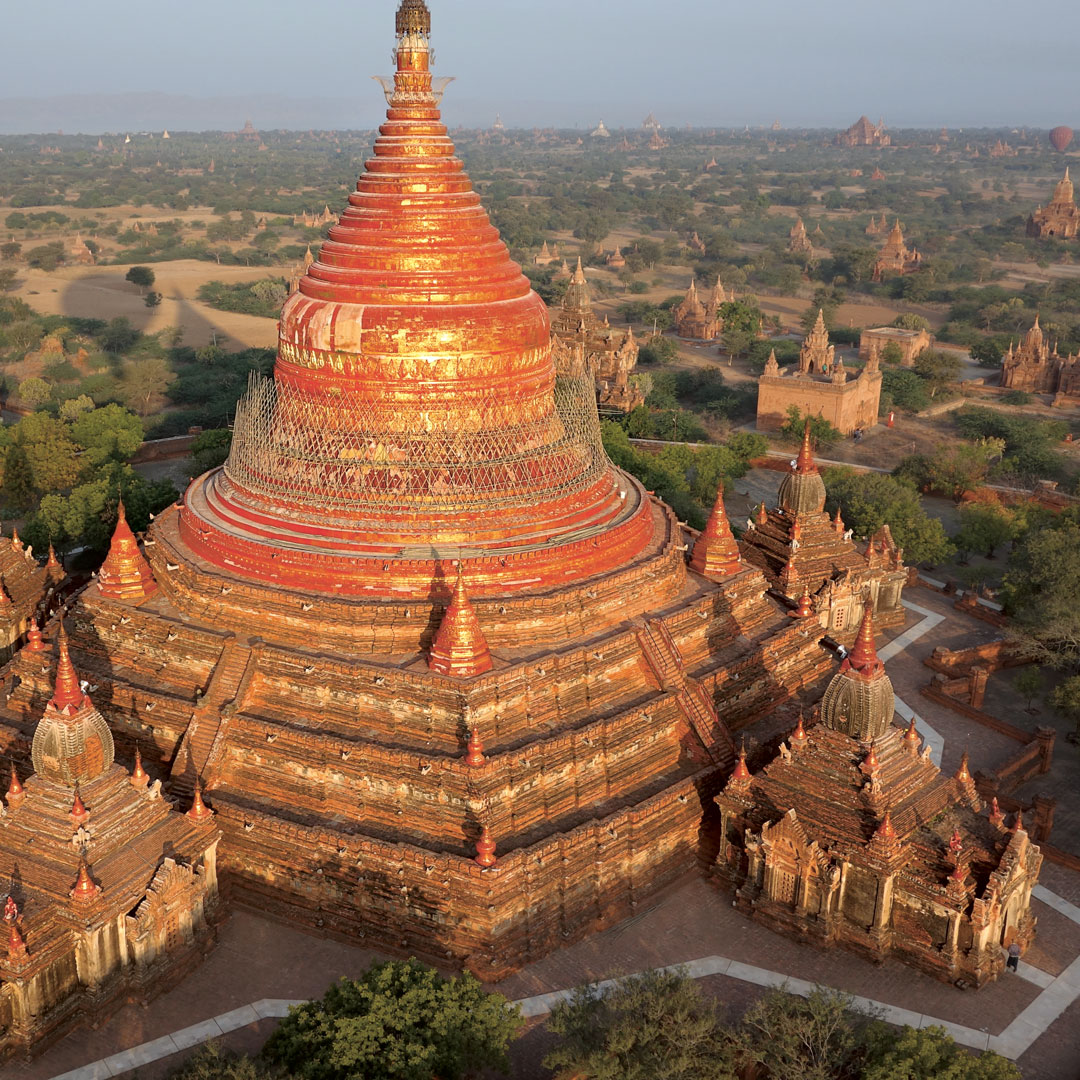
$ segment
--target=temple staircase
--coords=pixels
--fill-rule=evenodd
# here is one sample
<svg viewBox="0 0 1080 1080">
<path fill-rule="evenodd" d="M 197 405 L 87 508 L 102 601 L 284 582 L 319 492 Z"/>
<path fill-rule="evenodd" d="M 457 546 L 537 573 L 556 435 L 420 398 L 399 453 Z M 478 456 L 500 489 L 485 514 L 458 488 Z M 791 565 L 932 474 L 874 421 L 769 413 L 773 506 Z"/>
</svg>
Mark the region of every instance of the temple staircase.
<svg viewBox="0 0 1080 1080">
<path fill-rule="evenodd" d="M 661 619 L 645 619 L 635 632 L 642 653 L 660 688 L 673 693 L 684 716 L 716 765 L 725 768 L 734 767 L 736 755 L 733 736 L 719 715 L 710 694 L 701 684 L 686 672 L 683 658 L 677 644 Z"/>
<path fill-rule="evenodd" d="M 205 777 L 205 770 L 221 731 L 223 716 L 241 695 L 241 687 L 246 686 L 256 662 L 256 650 L 238 641 L 234 635 L 230 635 L 215 667 L 205 691 L 197 703 L 174 759 L 170 774 L 170 784 L 173 792 L 182 796 L 191 796 L 196 780 Z"/>
</svg>

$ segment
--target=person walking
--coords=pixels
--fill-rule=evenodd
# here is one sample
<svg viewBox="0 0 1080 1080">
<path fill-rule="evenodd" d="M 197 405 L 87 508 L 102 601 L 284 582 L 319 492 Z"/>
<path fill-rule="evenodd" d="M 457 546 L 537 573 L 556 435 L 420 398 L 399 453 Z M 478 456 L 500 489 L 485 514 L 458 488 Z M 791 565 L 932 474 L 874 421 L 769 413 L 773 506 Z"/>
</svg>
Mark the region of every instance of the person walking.
<svg viewBox="0 0 1080 1080">
<path fill-rule="evenodd" d="M 1018 964 L 1021 953 L 1020 946 L 1014 941 L 1008 948 L 1007 968 L 1014 972 L 1018 972 Z"/>
</svg>

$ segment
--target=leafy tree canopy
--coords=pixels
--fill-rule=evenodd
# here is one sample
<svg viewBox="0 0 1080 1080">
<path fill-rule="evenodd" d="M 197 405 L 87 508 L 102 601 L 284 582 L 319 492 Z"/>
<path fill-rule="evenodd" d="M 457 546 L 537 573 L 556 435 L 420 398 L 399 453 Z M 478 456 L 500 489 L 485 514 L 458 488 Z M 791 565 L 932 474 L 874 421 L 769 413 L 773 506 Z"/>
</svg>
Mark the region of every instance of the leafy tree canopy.
<svg viewBox="0 0 1080 1080">
<path fill-rule="evenodd" d="M 507 1046 L 522 1024 L 519 1012 L 500 995 L 488 993 L 471 974 L 449 980 L 414 959 L 373 965 L 359 981 L 341 979 L 322 998 L 291 1009 L 263 1049 L 263 1057 L 308 1080 L 432 1080 L 455 1080 L 483 1068 L 508 1069 Z"/>
<path fill-rule="evenodd" d="M 839 509 L 845 522 L 858 537 L 869 537 L 887 523 L 895 541 L 904 551 L 905 560 L 912 564 L 936 564 L 949 558 L 953 550 L 940 521 L 927 515 L 917 491 L 911 484 L 887 475 L 875 473 L 860 474 L 850 467 L 837 466 L 826 469 L 823 474 L 827 492 L 826 509 L 832 515 Z"/>
</svg>

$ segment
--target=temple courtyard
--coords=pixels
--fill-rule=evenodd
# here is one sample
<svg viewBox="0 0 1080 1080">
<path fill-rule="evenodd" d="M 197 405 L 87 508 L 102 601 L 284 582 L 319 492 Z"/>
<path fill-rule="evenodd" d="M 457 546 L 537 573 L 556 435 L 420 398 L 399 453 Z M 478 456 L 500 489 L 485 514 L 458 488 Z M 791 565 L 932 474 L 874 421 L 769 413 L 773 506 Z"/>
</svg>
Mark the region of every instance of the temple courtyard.
<svg viewBox="0 0 1080 1080">
<path fill-rule="evenodd" d="M 494 988 L 521 1004 L 531 1026 L 514 1050 L 515 1076 L 542 1078 L 543 1019 L 554 998 L 584 981 L 612 978 L 654 967 L 683 965 L 732 1011 L 742 1010 L 765 986 L 785 984 L 796 993 L 818 984 L 844 991 L 891 1022 L 916 1026 L 943 1025 L 966 1047 L 996 1050 L 1019 1063 L 1027 1080 L 1053 1080 L 1067 1075 L 1080 1057 L 1080 874 L 1046 859 L 1033 905 L 1039 932 L 1018 970 L 977 991 L 956 989 L 893 961 L 877 966 L 842 950 L 822 951 L 777 935 L 733 909 L 731 896 L 697 875 L 676 882 L 645 912 L 605 932 L 557 952 L 506 979 Z M 10 1062 L 6 1074 L 24 1080 L 90 1080 L 137 1075 L 142 1080 L 162 1078 L 201 1042 L 214 1037 L 237 1049 L 255 1051 L 291 1002 L 318 996 L 340 976 L 357 976 L 383 953 L 313 936 L 236 908 L 220 929 L 219 943 L 197 971 L 146 1007 L 125 1006 L 97 1031 L 75 1031 L 31 1063 Z M 1015 745 L 1008 738 L 920 695 L 933 673 L 922 662 L 938 646 L 956 649 L 986 643 L 1001 635 L 997 628 L 955 609 L 952 598 L 922 586 L 906 591 L 907 622 L 884 633 L 878 649 L 897 690 L 897 723 L 916 713 L 920 730 L 947 774 L 955 770 L 967 749 L 973 771 L 993 768 Z M 1058 798 L 1052 844 L 1068 853 L 1080 852 L 1080 799 L 1071 780 L 1077 752 L 1060 731 L 1050 771 L 1030 781 L 1016 793 L 1023 800 L 1040 791 Z M 1054 723 L 1049 714 L 1025 715 L 1004 671 L 993 675 L 986 697 L 986 710 L 1023 728 Z M 748 742 L 769 734 L 768 718 L 748 730 Z"/>
</svg>

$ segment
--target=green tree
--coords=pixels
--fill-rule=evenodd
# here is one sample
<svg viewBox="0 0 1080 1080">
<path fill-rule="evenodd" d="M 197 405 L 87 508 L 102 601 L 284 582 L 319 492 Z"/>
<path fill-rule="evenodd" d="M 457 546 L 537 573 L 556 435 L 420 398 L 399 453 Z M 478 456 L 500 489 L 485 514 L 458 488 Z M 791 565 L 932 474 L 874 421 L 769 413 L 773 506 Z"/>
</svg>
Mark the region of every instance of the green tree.
<svg viewBox="0 0 1080 1080">
<path fill-rule="evenodd" d="M 507 1047 L 522 1025 L 520 1012 L 500 995 L 487 992 L 471 973 L 450 980 L 414 960 L 374 964 L 359 981 L 343 979 L 329 989 L 322 999 L 294 1007 L 271 1036 L 262 1053 L 265 1059 L 301 1074 L 307 1080 L 432 1080 L 455 1080 L 482 1068 L 508 1069 Z"/>
<path fill-rule="evenodd" d="M 153 309 L 157 307 L 161 304 L 163 298 L 161 293 L 154 291 L 149 291 L 144 298 L 144 303 L 147 308 Z"/>
<path fill-rule="evenodd" d="M 821 450 L 843 439 L 843 434 L 822 416 L 804 416 L 796 405 L 791 405 L 787 410 L 785 423 L 781 429 L 781 433 L 787 440 L 801 442 L 804 434 L 806 419 L 810 421 L 811 438 L 815 449 Z"/>
<path fill-rule="evenodd" d="M 16 259 L 21 252 L 23 246 L 19 243 L 14 241 L 8 241 L 0 244 L 0 256 L 6 259 Z"/>
<path fill-rule="evenodd" d="M 232 432 L 228 429 L 214 429 L 200 432 L 192 442 L 191 453 L 197 472 L 202 473 L 218 467 L 226 462 L 231 444 Z"/>
<path fill-rule="evenodd" d="M 901 314 L 895 318 L 892 325 L 899 328 L 916 331 L 925 330 L 929 330 L 930 324 L 926 318 L 917 314 L 908 312 Z"/>
<path fill-rule="evenodd" d="M 1026 708 L 1031 711 L 1033 700 L 1041 693 L 1045 685 L 1044 676 L 1038 667 L 1030 665 L 1023 668 L 1012 681 L 1012 686 L 1026 701 Z"/>
<path fill-rule="evenodd" d="M 915 359 L 914 372 L 926 381 L 931 398 L 957 380 L 963 369 L 963 363 L 957 353 L 926 349 Z"/>
<path fill-rule="evenodd" d="M 1078 731 L 1080 731 L 1080 675 L 1074 675 L 1065 679 L 1053 689 L 1050 700 L 1055 710 L 1064 717 L 1074 722 Z"/>
<path fill-rule="evenodd" d="M 2 485 L 4 502 L 16 510 L 25 510 L 33 504 L 34 494 L 33 474 L 25 450 L 17 440 L 7 450 L 4 457 L 3 480 Z"/>
<path fill-rule="evenodd" d="M 60 403 L 59 410 L 60 419 L 69 423 L 75 420 L 80 414 L 95 409 L 94 399 L 87 394 L 83 393 Z"/>
<path fill-rule="evenodd" d="M 1030 529 L 1016 545 L 1011 555 L 1001 595 L 1006 610 L 1013 618 L 1010 635 L 1036 662 L 1074 674 L 1080 673 L 1080 609 L 1075 601 L 1080 594 L 1080 526 L 1073 521 L 1066 520 Z"/>
<path fill-rule="evenodd" d="M 860 1033 L 852 1022 L 850 997 L 817 987 L 804 999 L 780 989 L 770 990 L 747 1010 L 733 1037 L 736 1060 L 744 1073 L 756 1067 L 772 1080 L 834 1080 L 845 1077 L 857 1078 L 862 1058 Z M 856 1023 L 865 1024 L 865 1018 L 856 1018 Z"/>
<path fill-rule="evenodd" d="M 1021 1080 L 1021 1071 L 1006 1059 L 990 1050 L 976 1056 L 959 1047 L 943 1028 L 934 1026 L 918 1029 L 905 1026 L 898 1032 L 882 1024 L 873 1024 L 867 1034 L 866 1061 L 862 1067 L 861 1080 Z"/>
<path fill-rule="evenodd" d="M 85 449 L 85 460 L 91 469 L 96 469 L 108 461 L 126 462 L 138 451 L 145 437 L 143 423 L 135 414 L 116 404 L 109 404 L 78 415 L 72 424 L 71 430 L 72 438 Z"/>
<path fill-rule="evenodd" d="M 994 558 L 998 547 L 1015 539 L 1019 530 L 1020 522 L 1016 514 L 999 503 L 975 502 L 961 506 L 959 513 L 961 527 L 952 539 L 958 551 L 965 556 L 972 552 L 982 553 L 988 558 Z"/>
<path fill-rule="evenodd" d="M 927 482 L 933 489 L 952 496 L 958 504 L 966 493 L 975 489 L 984 483 L 992 463 L 1001 458 L 1005 445 L 1003 440 L 988 438 L 972 442 L 939 445 L 927 459 Z"/>
<path fill-rule="evenodd" d="M 978 341 L 970 348 L 970 356 L 983 367 L 996 368 L 1001 366 L 1003 353 L 999 344 L 991 338 L 986 338 Z"/>
<path fill-rule="evenodd" d="M 887 367 L 882 372 L 882 394 L 890 398 L 894 406 L 906 412 L 915 413 L 922 411 L 931 404 L 925 381 L 913 371 L 905 368 Z"/>
<path fill-rule="evenodd" d="M 33 409 L 38 409 L 52 399 L 53 390 L 51 385 L 43 379 L 38 377 L 32 377 L 22 381 L 18 387 L 18 396 L 26 405 Z"/>
<path fill-rule="evenodd" d="M 11 268 L 2 268 L 0 271 L 0 292 L 4 293 L 13 291 L 17 285 L 17 272 Z"/>
<path fill-rule="evenodd" d="M 151 268 L 144 266 L 131 266 L 125 276 L 125 280 L 135 285 L 144 291 L 152 287 L 156 280 L 156 276 L 154 272 Z"/>
<path fill-rule="evenodd" d="M 137 344 L 142 336 L 140 331 L 133 327 L 129 319 L 123 316 L 118 316 L 109 321 L 101 336 L 102 347 L 108 352 L 117 355 L 125 354 Z"/>
<path fill-rule="evenodd" d="M 130 364 L 126 367 L 121 382 L 121 393 L 126 404 L 141 416 L 147 416 L 159 411 L 164 403 L 164 395 L 176 377 L 163 357 L 146 357 Z"/>
<path fill-rule="evenodd" d="M 73 442 L 67 424 L 42 412 L 36 412 L 21 419 L 16 426 L 15 439 L 24 448 L 33 478 L 33 487 L 38 494 L 63 491 L 71 487 L 77 479 L 79 468 L 78 457 L 79 447 Z"/>
<path fill-rule="evenodd" d="M 903 359 L 903 351 L 897 343 L 889 341 L 882 349 L 880 353 L 880 359 L 882 363 L 893 365 L 902 363 Z"/>
<path fill-rule="evenodd" d="M 288 1080 L 282 1070 L 265 1062 L 229 1052 L 216 1042 L 210 1042 L 198 1049 L 181 1067 L 170 1074 L 167 1080 Z"/>
<path fill-rule="evenodd" d="M 949 558 L 954 550 L 940 521 L 927 515 L 916 488 L 912 484 L 888 475 L 876 473 L 859 473 L 850 467 L 837 466 L 826 469 L 823 474 L 827 492 L 826 509 L 832 515 L 839 509 L 846 524 L 859 537 L 870 537 L 888 523 L 894 540 L 903 550 L 905 559 L 910 564 L 937 564 Z"/>
<path fill-rule="evenodd" d="M 714 1005 L 703 997 L 696 984 L 683 973 L 651 971 L 621 980 L 606 990 L 590 985 L 576 989 L 571 999 L 555 1005 L 547 1024 L 548 1031 L 560 1038 L 557 1046 L 544 1058 L 544 1065 L 563 1075 L 605 1080 L 734 1080 L 731 1055 L 725 1043 Z"/>
</svg>

